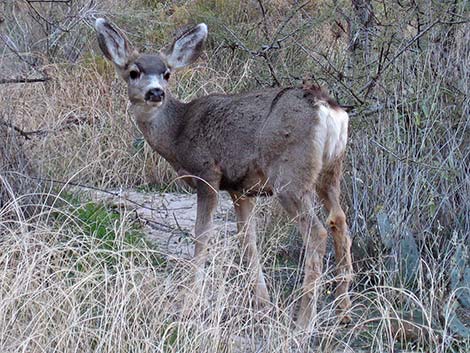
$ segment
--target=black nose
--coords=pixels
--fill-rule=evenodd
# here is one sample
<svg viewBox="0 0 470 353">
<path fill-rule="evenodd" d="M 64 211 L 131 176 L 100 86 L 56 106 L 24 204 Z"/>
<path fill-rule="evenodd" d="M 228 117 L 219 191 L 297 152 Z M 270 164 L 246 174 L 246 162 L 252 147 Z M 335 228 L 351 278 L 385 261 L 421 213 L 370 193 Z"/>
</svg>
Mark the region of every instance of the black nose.
<svg viewBox="0 0 470 353">
<path fill-rule="evenodd" d="M 159 88 L 151 88 L 145 95 L 145 100 L 148 101 L 157 102 L 161 102 L 163 99 L 165 94 L 163 90 Z"/>
</svg>

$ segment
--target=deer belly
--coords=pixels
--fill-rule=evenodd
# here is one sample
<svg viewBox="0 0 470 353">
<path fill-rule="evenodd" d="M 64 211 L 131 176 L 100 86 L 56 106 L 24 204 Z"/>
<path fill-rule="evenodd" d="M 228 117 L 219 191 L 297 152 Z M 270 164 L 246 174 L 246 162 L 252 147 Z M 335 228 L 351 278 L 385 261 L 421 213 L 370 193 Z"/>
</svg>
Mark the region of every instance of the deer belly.
<svg viewBox="0 0 470 353">
<path fill-rule="evenodd" d="M 181 168 L 177 170 L 178 178 L 181 179 L 192 188 L 196 188 L 196 184 L 192 174 L 191 174 L 184 169 Z"/>
<path fill-rule="evenodd" d="M 246 196 L 265 196 L 272 195 L 272 188 L 267 184 L 267 179 L 262 171 L 255 169 L 256 170 L 249 169 L 246 173 L 241 176 L 231 177 L 224 173 L 222 176 L 220 183 L 220 189 L 225 191 L 242 193 Z"/>
</svg>

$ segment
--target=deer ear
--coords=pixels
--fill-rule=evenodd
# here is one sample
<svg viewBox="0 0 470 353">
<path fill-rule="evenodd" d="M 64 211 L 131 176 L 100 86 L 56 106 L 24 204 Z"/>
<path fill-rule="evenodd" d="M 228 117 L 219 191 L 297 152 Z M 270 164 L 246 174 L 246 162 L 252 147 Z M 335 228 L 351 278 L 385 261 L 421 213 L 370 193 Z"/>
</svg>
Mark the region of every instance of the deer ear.
<svg viewBox="0 0 470 353">
<path fill-rule="evenodd" d="M 114 63 L 118 69 L 123 69 L 129 61 L 134 51 L 131 45 L 123 33 L 110 23 L 102 18 L 97 18 L 95 24 L 95 28 L 97 33 L 97 37 L 100 48 L 107 59 L 108 59 Z"/>
<path fill-rule="evenodd" d="M 202 47 L 208 32 L 206 24 L 202 23 L 185 32 L 174 40 L 174 42 L 168 47 L 161 50 L 160 53 L 164 58 L 171 69 L 176 69 L 184 67 L 194 62 L 200 55 L 202 51 Z"/>
</svg>

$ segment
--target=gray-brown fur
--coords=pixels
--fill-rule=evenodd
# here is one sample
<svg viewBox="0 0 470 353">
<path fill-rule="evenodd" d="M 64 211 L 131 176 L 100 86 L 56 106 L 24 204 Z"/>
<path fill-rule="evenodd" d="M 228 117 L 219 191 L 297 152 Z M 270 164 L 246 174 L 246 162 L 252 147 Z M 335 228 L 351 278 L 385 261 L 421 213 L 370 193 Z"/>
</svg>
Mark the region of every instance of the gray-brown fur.
<svg viewBox="0 0 470 353">
<path fill-rule="evenodd" d="M 264 194 L 277 196 L 282 205 L 291 217 L 296 219 L 306 247 L 305 274 L 298 323 L 300 327 L 307 328 L 311 325 L 318 291 L 318 279 L 322 272 L 322 260 L 325 252 L 327 232 L 313 211 L 315 190 L 329 213 L 328 222 L 333 235 L 338 266 L 338 309 L 342 319 L 347 321 L 350 304 L 348 292 L 352 271 L 348 230 L 344 214 L 339 203 L 341 168 L 347 129 L 347 116 L 333 100 L 320 87 L 292 88 L 273 88 L 235 95 L 214 94 L 183 103 L 172 97 L 167 87 L 167 71 L 188 65 L 198 57 L 207 33 L 207 26 L 201 24 L 179 36 L 170 47 L 155 55 L 138 55 L 124 38 L 116 38 L 118 31 L 101 18 L 96 23 L 100 44 L 106 56 L 114 62 L 118 71 L 128 85 L 129 96 L 138 125 L 151 147 L 166 159 L 181 176 L 185 176 L 188 183 L 197 189 L 198 200 L 195 233 L 194 282 L 196 289 L 202 288 L 208 240 L 212 232 L 213 215 L 217 202 L 217 191 L 228 190 L 233 200 L 238 220 L 242 252 L 248 264 L 256 275 L 254 290 L 257 303 L 265 306 L 269 299 L 256 245 L 255 223 L 252 216 L 253 204 L 252 196 Z M 162 98 L 154 101 L 147 99 L 146 91 L 158 90 Z M 132 70 L 140 72 L 138 78 L 132 79 Z"/>
<path fill-rule="evenodd" d="M 303 155 L 315 153 L 316 115 L 317 107 L 303 97 L 305 90 L 298 88 L 280 89 L 274 88 L 237 95 L 212 95 L 203 97 L 186 104 L 169 97 L 154 121 L 141 124 L 142 131 L 148 132 L 146 137 L 154 149 L 167 159 L 176 170 L 183 169 L 189 174 L 205 179 L 222 190 L 253 194 L 258 191 L 272 193 L 277 184 L 281 187 L 282 178 L 292 180 L 294 184 L 309 184 L 309 189 L 313 188 L 310 171 L 315 161 L 298 157 Z M 163 124 L 163 120 L 171 120 L 171 125 Z M 282 166 L 291 166 L 281 173 Z M 299 148 L 299 139 L 302 143 Z"/>
<path fill-rule="evenodd" d="M 153 74 L 160 75 L 165 73 L 168 69 L 164 61 L 154 55 L 148 54 L 139 55 L 134 62 L 139 69 L 143 74 L 151 75 Z"/>
</svg>

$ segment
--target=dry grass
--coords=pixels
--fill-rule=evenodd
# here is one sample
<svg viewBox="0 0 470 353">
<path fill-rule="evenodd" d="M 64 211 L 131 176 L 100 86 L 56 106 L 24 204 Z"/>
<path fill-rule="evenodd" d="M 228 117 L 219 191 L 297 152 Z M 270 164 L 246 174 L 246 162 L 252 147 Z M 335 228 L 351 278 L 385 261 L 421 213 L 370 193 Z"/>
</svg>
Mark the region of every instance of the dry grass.
<svg viewBox="0 0 470 353">
<path fill-rule="evenodd" d="M 299 332 L 291 321 L 299 292 L 301 249 L 295 228 L 270 201 L 259 200 L 260 242 L 273 304 L 267 313 L 254 310 L 247 269 L 240 263 L 238 245 L 233 234 L 220 234 L 213 242 L 206 277 L 205 298 L 187 294 L 189 264 L 182 260 L 162 261 L 165 255 L 143 241 L 129 241 L 129 233 L 140 234 L 132 215 L 124 210 L 119 218 L 105 218 L 113 241 L 104 243 L 92 226 L 97 219 L 82 217 L 61 184 L 46 182 L 42 184 L 49 202 L 38 204 L 39 214 L 30 219 L 23 211 L 29 194 L 19 187 L 9 193 L 9 201 L 0 208 L 0 350 L 4 352 L 311 352 L 391 352 L 395 351 L 440 352 L 469 352 L 470 342 L 455 333 L 452 318 L 460 304 L 456 297 L 470 288 L 452 289 L 450 276 L 458 260 L 457 249 L 462 249 L 464 263 L 468 263 L 470 224 L 470 119 L 470 32 L 466 23 L 454 26 L 451 43 L 444 43 L 449 33 L 444 25 L 436 26 L 400 56 L 381 77 L 364 106 L 357 107 L 351 122 L 351 136 L 343 188 L 354 245 L 356 275 L 353 290 L 352 326 L 339 326 L 335 319 L 333 256 L 325 260 L 326 273 L 322 279 L 323 299 L 312 332 Z M 52 79 L 44 84 L 0 85 L 0 117 L 26 131 L 42 130 L 23 143 L 26 156 L 44 178 L 108 188 L 152 186 L 153 190 L 165 189 L 174 178 L 174 172 L 144 144 L 128 110 L 125 88 L 98 53 L 90 29 L 82 22 L 63 41 L 76 43 L 80 54 L 71 62 L 65 45 L 53 56 L 40 58 L 41 66 Z M 160 2 L 135 0 L 129 4 L 139 11 L 123 10 L 119 2 L 107 1 L 89 13 L 110 15 L 129 31 L 130 37 L 148 51 L 157 49 L 177 25 L 190 21 L 207 21 L 211 31 L 206 60 L 175 76 L 172 90 L 184 100 L 212 92 L 237 92 L 273 82 L 265 58 L 252 56 L 233 44 L 243 43 L 255 51 L 268 41 L 263 31 L 264 25 L 273 32 L 290 13 L 285 6 L 267 5 L 268 13 L 265 24 L 255 2 L 235 2 L 226 8 L 223 1 Z M 268 56 L 278 78 L 284 85 L 299 85 L 305 76 L 329 86 L 343 103 L 357 104 L 350 92 L 359 92 L 368 79 L 358 74 L 341 82 L 333 78 L 337 70 L 347 73 L 349 52 L 345 37 L 333 40 L 332 18 L 338 16 L 326 2 L 314 2 L 286 25 L 286 32 L 298 31 Z M 387 236 L 395 243 L 410 233 L 416 241 L 420 254 L 417 273 L 411 283 L 403 279 L 401 263 L 393 260 L 398 254 L 384 245 L 378 225 L 378 214 L 385 215 L 391 226 Z M 401 50 L 416 33 L 406 9 L 389 5 L 388 16 L 395 18 L 394 26 L 385 27 L 376 41 L 377 51 L 390 40 L 392 52 Z M 12 26 L 5 32 L 27 52 L 41 51 L 44 43 Z M 27 70 L 6 47 L 0 54 L 1 63 L 9 76 L 17 66 Z M 11 185 L 24 179 L 18 167 L 7 167 L 4 162 L 0 167 L 0 177 Z M 435 4 L 423 16 L 430 22 L 445 12 Z M 15 136 L 8 148 L 13 151 L 21 137 Z M 36 25 L 30 24 L 21 30 L 34 31 Z M 184 307 L 192 309 L 189 316 L 182 315 Z M 372 115 L 367 113 L 368 108 L 379 107 Z M 88 2 L 79 0 L 74 6 L 81 7 Z M 458 312 L 463 323 L 469 315 Z M 184 190 L 171 182 L 172 190 Z M 377 9 L 377 16 L 384 16 L 383 9 Z M 0 181 L 0 194 L 6 185 Z M 239 37 L 235 39 L 225 26 Z"/>
<path fill-rule="evenodd" d="M 398 345 L 414 351 L 445 352 L 453 346 L 458 350 L 458 340 L 451 336 L 447 326 L 437 328 L 433 311 L 437 293 L 424 293 L 425 287 L 416 292 L 390 285 L 384 263 L 375 262 L 376 269 L 356 276 L 374 278 L 384 284 L 354 289 L 353 325 L 346 327 L 337 324 L 334 313 L 335 305 L 331 298 L 322 303 L 314 322 L 313 332 L 300 332 L 291 320 L 300 288 L 286 285 L 288 277 L 298 277 L 295 269 L 272 261 L 266 265 L 273 303 L 267 312 L 258 312 L 253 308 L 249 274 L 240 263 L 236 238 L 221 233 L 212 244 L 203 297 L 195 296 L 187 292 L 190 265 L 183 260 L 163 261 L 163 254 L 140 241 L 130 243 L 127 236 L 135 227 L 131 214 L 123 213 L 119 219 L 108 224 L 116 238 L 105 246 L 98 232 L 90 232 L 85 220 L 74 207 L 47 208 L 33 220 L 13 222 L 5 220 L 0 223 L 2 236 L 1 244 L 0 345 L 5 352 L 109 352 L 114 351 L 131 352 L 297 352 L 312 351 L 335 352 L 390 352 Z M 420 275 L 438 290 L 445 274 L 435 272 L 430 276 Z M 327 298 L 334 277 L 329 269 L 321 281 Z M 265 259 L 271 259 L 276 251 L 277 243 L 264 247 Z M 425 317 L 405 317 L 402 312 L 409 308 Z M 470 346 L 460 343 L 462 352 Z M 45 219 L 60 219 L 51 224 Z"/>
</svg>

